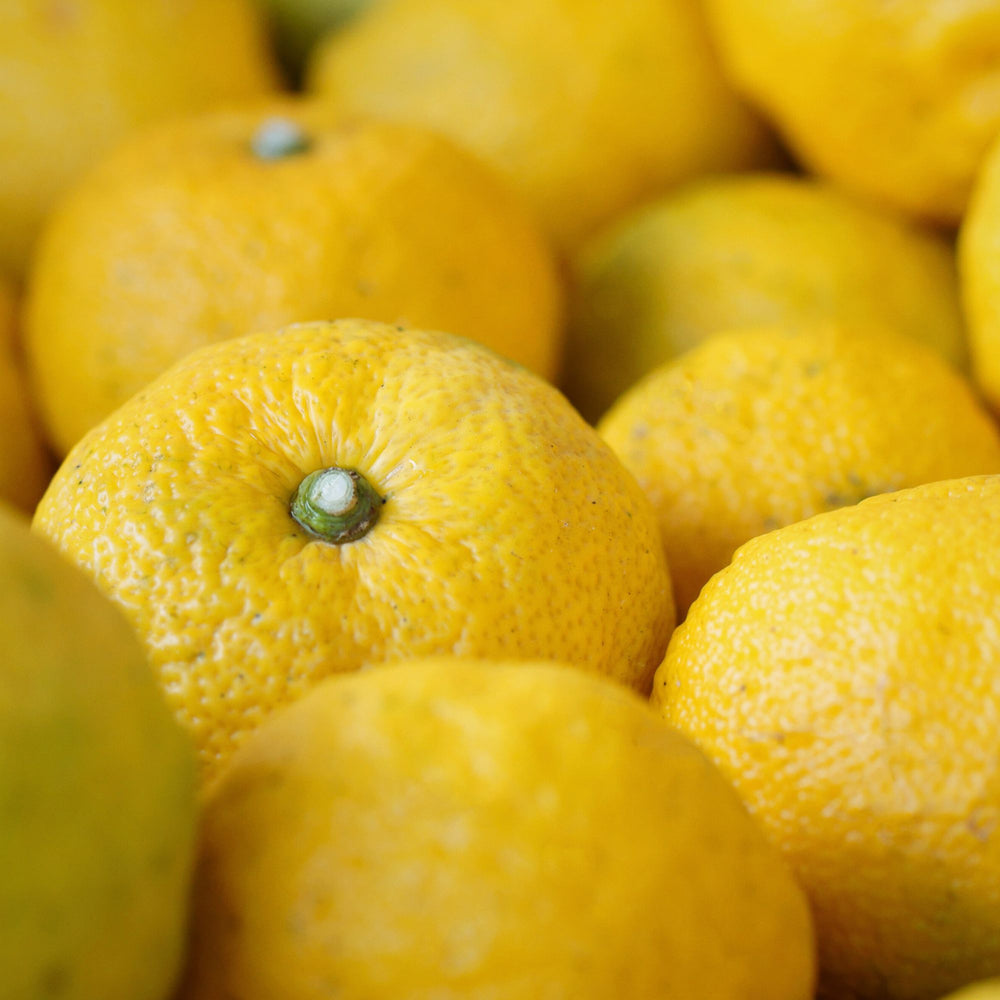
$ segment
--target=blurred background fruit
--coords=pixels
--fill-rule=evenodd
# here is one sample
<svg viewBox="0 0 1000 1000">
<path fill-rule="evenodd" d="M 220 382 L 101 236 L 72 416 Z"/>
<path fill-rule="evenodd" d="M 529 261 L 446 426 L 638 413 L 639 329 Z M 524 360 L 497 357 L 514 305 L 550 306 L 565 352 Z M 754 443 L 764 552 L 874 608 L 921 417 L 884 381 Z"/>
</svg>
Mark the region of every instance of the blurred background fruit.
<svg viewBox="0 0 1000 1000">
<path fill-rule="evenodd" d="M 707 584 L 676 631 L 652 694 L 668 721 L 694 740 L 723 770 L 789 863 L 812 902 L 819 944 L 821 997 L 891 997 L 900 1000 L 931 1000 L 1000 968 L 1000 690 L 995 679 L 1000 643 L 996 612 L 1000 581 L 1000 476 L 980 476 L 934 483 L 875 497 L 792 524 L 753 539 Z"/>
<path fill-rule="evenodd" d="M 1000 5 L 982 0 L 910 0 L 874 4 L 866 0 L 707 0 L 706 9 L 722 63 L 736 87 L 768 117 L 806 168 L 880 204 L 887 205 L 919 218 L 954 227 L 963 215 L 977 166 L 1000 126 Z"/>
<path fill-rule="evenodd" d="M 77 1000 L 165 1000 L 178 974 L 187 925 L 189 879 L 194 856 L 195 818 L 195 771 L 193 749 L 167 708 L 140 645 L 124 619 L 85 576 L 29 531 L 27 519 L 0 503 L 0 870 L 0 996 L 7 1000 L 60 996 Z"/>
<path fill-rule="evenodd" d="M 34 410 L 34 404 L 22 358 L 18 324 L 20 301 L 11 282 L 0 275 L 0 429 L 0 501 L 7 501 L 30 515 L 41 496 L 55 465 L 45 446 Z"/>
<path fill-rule="evenodd" d="M 274 90 L 279 83 L 259 10 L 253 0 L 198 0 L 194 2 L 138 2 L 125 0 L 7 0 L 0 7 L 0 268 L 20 277 L 24 272 L 38 232 L 55 198 L 112 144 L 138 125 L 169 115 Z"/>
<path fill-rule="evenodd" d="M 563 383 L 570 398 L 590 420 L 597 420 L 617 396 L 642 376 L 717 331 L 764 324 L 811 325 L 821 319 L 864 328 L 875 324 L 897 329 L 929 345 L 960 368 L 966 366 L 966 339 L 952 245 L 943 237 L 887 210 L 876 208 L 816 178 L 790 174 L 750 172 L 696 180 L 625 215 L 587 243 L 575 257 L 571 315 Z"/>
<path fill-rule="evenodd" d="M 258 0 L 267 15 L 269 32 L 289 79 L 296 84 L 300 82 L 308 57 L 319 40 L 338 30 L 379 0 Z"/>
<path fill-rule="evenodd" d="M 638 480 L 657 511 L 679 612 L 682 616 L 710 576 L 727 565 L 738 546 L 757 535 L 826 510 L 856 503 L 867 496 L 942 479 L 1000 471 L 1000 431 L 968 382 L 930 349 L 895 331 L 821 323 L 796 329 L 779 326 L 750 328 L 712 335 L 698 347 L 659 367 L 625 393 L 598 424 L 598 430 Z"/>
<path fill-rule="evenodd" d="M 217 767 L 270 710 L 300 695 L 321 677 L 393 658 L 439 653 L 565 659 L 647 693 L 675 620 L 669 577 L 650 503 L 610 449 L 548 382 L 471 341 L 450 335 L 356 320 L 307 324 L 224 342 L 191 353 L 88 434 L 66 458 L 38 508 L 34 524 L 115 598 L 143 637 L 171 703 L 198 743 L 206 773 Z M 327 469 L 354 470 L 374 489 L 377 520 L 343 545 L 331 537 L 322 515 L 343 500 L 339 473 L 304 485 L 307 507 L 293 517 L 293 500 L 306 478 Z"/>
<path fill-rule="evenodd" d="M 958 260 L 962 297 L 968 324 L 968 333 L 972 373 L 979 387 L 995 412 L 1000 412 L 1000 144 L 1000 143 L 992 146 L 983 163 L 959 231 Z"/>
<path fill-rule="evenodd" d="M 418 122 L 447 134 L 497 167 L 528 200 L 560 246 L 570 248 L 616 214 L 684 179 L 709 171 L 744 168 L 774 161 L 775 149 L 764 126 L 736 98 L 720 72 L 698 0 L 633 0 L 612 4 L 598 0 L 383 0 L 319 44 L 311 59 L 306 86 L 340 109 Z"/>
<path fill-rule="evenodd" d="M 90 428 L 165 368 L 198 346 L 296 321 L 358 317 L 424 326 L 470 336 L 550 378 L 555 376 L 561 356 L 564 290 L 553 252 L 534 219 L 499 177 L 462 149 L 418 126 L 340 119 L 313 104 L 291 100 L 189 117 L 151 128 L 117 148 L 57 209 L 41 243 L 30 277 L 25 336 L 31 372 L 49 435 L 62 455 Z"/>
<path fill-rule="evenodd" d="M 328 681 L 265 724 L 237 754 L 207 796 L 195 893 L 193 953 L 183 1000 L 238 996 L 246 1000 L 299 1000 L 318 996 L 316 983 L 334 983 L 345 995 L 372 997 L 569 997 L 585 999 L 811 1000 L 814 972 L 813 940 L 806 899 L 728 785 L 693 746 L 662 723 L 643 701 L 621 687 L 558 664 L 434 660 L 386 667 Z"/>
</svg>

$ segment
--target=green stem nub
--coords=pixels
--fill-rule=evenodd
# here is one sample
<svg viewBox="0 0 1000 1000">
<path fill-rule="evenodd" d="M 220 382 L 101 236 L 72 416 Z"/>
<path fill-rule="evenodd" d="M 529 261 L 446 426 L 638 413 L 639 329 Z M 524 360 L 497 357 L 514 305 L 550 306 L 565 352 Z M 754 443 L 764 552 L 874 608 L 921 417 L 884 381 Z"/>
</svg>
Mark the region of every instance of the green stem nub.
<svg viewBox="0 0 1000 1000">
<path fill-rule="evenodd" d="M 311 473 L 302 480 L 291 500 L 290 512 L 295 521 L 316 538 L 332 544 L 341 544 L 359 539 L 367 533 L 377 520 L 384 501 L 365 478 L 355 470 L 334 466 Z"/>
<path fill-rule="evenodd" d="M 258 127 L 251 140 L 251 147 L 255 156 L 264 160 L 276 160 L 305 152 L 309 149 L 310 141 L 308 134 L 300 124 L 289 118 L 274 116 L 265 119 Z"/>
</svg>

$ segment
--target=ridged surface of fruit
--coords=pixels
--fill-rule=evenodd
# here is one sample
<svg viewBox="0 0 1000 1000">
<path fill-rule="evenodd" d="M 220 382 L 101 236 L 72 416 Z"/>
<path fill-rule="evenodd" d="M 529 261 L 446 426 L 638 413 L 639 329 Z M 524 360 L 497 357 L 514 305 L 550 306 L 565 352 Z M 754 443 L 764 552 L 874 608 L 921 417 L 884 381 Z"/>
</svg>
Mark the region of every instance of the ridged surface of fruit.
<svg viewBox="0 0 1000 1000">
<path fill-rule="evenodd" d="M 821 997 L 892 997 L 901 1000 L 930 1000 L 1000 969 L 1000 697 L 996 665 L 1000 656 L 1000 476 L 981 476 L 935 483 L 873 498 L 778 529 L 744 544 L 728 567 L 711 579 L 674 635 L 652 694 L 668 721 L 690 737 L 721 767 L 790 864 L 811 900 L 819 941 Z"/>
<path fill-rule="evenodd" d="M 319 678 L 389 659 L 434 653 L 564 659 L 646 691 L 675 620 L 669 577 L 650 503 L 610 449 L 549 383 L 470 340 L 359 320 L 295 325 L 214 345 L 189 355 L 86 436 L 66 458 L 38 508 L 34 524 L 115 598 L 143 638 L 173 706 L 195 737 L 209 771 L 274 708 L 304 693 Z M 358 471 L 384 501 L 375 524 L 358 539 L 338 545 L 315 537 L 290 514 L 293 497 L 307 475 L 333 467 Z"/>
</svg>

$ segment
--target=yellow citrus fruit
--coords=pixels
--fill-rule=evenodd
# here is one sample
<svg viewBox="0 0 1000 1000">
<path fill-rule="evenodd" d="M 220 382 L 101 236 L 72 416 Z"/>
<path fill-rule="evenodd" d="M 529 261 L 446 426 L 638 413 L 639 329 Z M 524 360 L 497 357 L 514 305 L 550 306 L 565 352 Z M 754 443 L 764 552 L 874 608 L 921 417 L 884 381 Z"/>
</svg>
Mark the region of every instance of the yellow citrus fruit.
<svg viewBox="0 0 1000 1000">
<path fill-rule="evenodd" d="M 882 495 L 760 535 L 740 548 L 730 564 L 710 580 L 679 627 L 656 677 L 653 698 L 669 721 L 701 746 L 726 774 L 790 864 L 811 900 L 819 941 L 821 996 L 929 1000 L 1000 969 L 1000 715 L 998 599 L 1000 595 L 1000 476 L 981 476 L 944 481 Z"/>
<path fill-rule="evenodd" d="M 556 372 L 561 344 L 563 290 L 552 250 L 532 217 L 499 177 L 452 143 L 416 126 L 337 120 L 314 106 L 290 100 L 266 106 L 214 112 L 155 127 L 118 148 L 61 204 L 44 236 L 31 275 L 25 325 L 28 356 L 42 414 L 62 453 L 93 425 L 185 353 L 209 342 L 301 321 L 358 317 L 430 327 L 473 337 L 550 378 Z"/>
<path fill-rule="evenodd" d="M 183 1000 L 238 996 L 243 1000 L 310 1000 L 336 992 L 353 997 L 591 1000 L 693 1000 L 811 1000 L 814 974 L 813 938 L 806 899 L 729 786 L 699 751 L 665 725 L 641 698 L 619 686 L 558 664 L 436 659 L 390 666 L 327 681 L 268 722 L 237 754 L 207 795 L 196 879 L 191 960 Z"/>
<path fill-rule="evenodd" d="M 615 4 L 594 0 L 384 0 L 318 45 L 307 73 L 308 87 L 341 108 L 423 123 L 451 136 L 496 166 L 522 191 L 561 246 L 571 246 L 617 213 L 676 182 L 707 171 L 744 168 L 773 158 L 772 146 L 762 124 L 737 100 L 719 69 L 698 0 L 636 0 Z"/>
<path fill-rule="evenodd" d="M 864 0 L 707 0 L 706 9 L 723 64 L 737 87 L 769 117 L 804 166 L 866 197 L 921 218 L 949 225 L 957 223 L 964 212 L 973 178 L 985 151 L 1000 126 L 1000 5 L 982 0 L 910 0 L 877 4 Z"/>
<path fill-rule="evenodd" d="M 883 325 L 895 328 L 934 348 L 961 369 L 966 364 L 966 343 L 953 250 L 943 237 L 897 215 L 871 206 L 817 179 L 773 173 L 753 173 L 699 179 L 623 218 L 588 243 L 575 258 L 570 327 L 563 384 L 569 397 L 593 421 L 638 378 L 719 330 L 763 324 L 809 324 L 825 319 L 852 325 Z"/>
<path fill-rule="evenodd" d="M 713 335 L 697 348 L 658 368 L 625 393 L 598 424 L 598 430 L 641 484 L 657 511 L 679 611 L 682 615 L 710 576 L 727 564 L 740 544 L 768 530 L 877 494 L 942 479 L 1000 471 L 1000 431 L 968 382 L 931 351 L 903 335 L 885 330 L 821 324 L 794 330 L 781 327 L 752 328 Z"/>
<path fill-rule="evenodd" d="M 167 708 L 140 645 L 124 618 L 85 576 L 29 531 L 27 518 L 0 504 L 0 869 L 0 997 L 10 1000 L 59 996 L 74 1000 L 165 1000 L 179 972 L 187 921 L 189 881 L 195 848 L 195 757 L 190 743 Z"/>
<path fill-rule="evenodd" d="M 198 0 L 194 2 L 135 2 L 131 0 L 6 0 L 0 7 L 0 268 L 23 274 L 36 236 L 56 197 L 110 145 L 135 127 L 161 117 L 231 99 L 265 93 L 275 88 L 277 80 L 257 8 L 251 0 Z"/>
<path fill-rule="evenodd" d="M 1000 412 L 1000 267 L 996 261 L 1000 250 L 1000 142 L 992 147 L 978 176 L 968 208 L 959 232 L 958 247 L 958 261 L 962 295 L 967 321 L 972 374 L 993 409 Z"/>
<path fill-rule="evenodd" d="M 188 356 L 87 435 L 68 455 L 38 507 L 34 523 L 123 607 L 145 642 L 176 712 L 196 737 L 207 770 L 215 765 L 274 707 L 301 694 L 318 678 L 391 658 L 438 653 L 565 659 L 647 691 L 675 620 L 670 583 L 652 508 L 631 475 L 557 390 L 539 377 L 466 338 L 363 321 L 300 324 L 209 346 Z"/>
<path fill-rule="evenodd" d="M 33 510 L 47 483 L 52 471 L 52 463 L 42 439 L 21 356 L 17 322 L 20 305 L 12 284 L 0 277 L 0 430 L 0 500 L 6 501 L 29 513 Z"/>
</svg>

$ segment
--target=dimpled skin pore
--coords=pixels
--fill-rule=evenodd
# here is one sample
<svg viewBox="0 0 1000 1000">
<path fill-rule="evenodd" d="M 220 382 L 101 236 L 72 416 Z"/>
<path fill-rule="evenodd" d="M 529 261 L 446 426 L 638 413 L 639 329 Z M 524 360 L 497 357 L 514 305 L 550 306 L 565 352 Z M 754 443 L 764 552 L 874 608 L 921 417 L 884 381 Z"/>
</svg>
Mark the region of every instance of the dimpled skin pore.
<svg viewBox="0 0 1000 1000">
<path fill-rule="evenodd" d="M 297 325 L 204 348 L 175 366 L 83 439 L 63 463 L 38 510 L 35 526 L 89 571 L 124 609 L 147 644 L 174 707 L 197 738 L 205 764 L 221 759 L 273 707 L 300 694 L 318 677 L 386 659 L 441 652 L 559 658 L 646 690 L 674 623 L 673 597 L 652 511 L 639 487 L 597 435 L 550 384 L 482 347 L 457 337 L 362 321 Z M 332 465 L 357 469 L 385 500 L 379 521 L 363 539 L 340 546 L 311 539 L 289 515 L 289 500 L 304 475 Z"/>
<path fill-rule="evenodd" d="M 941 482 L 880 496 L 776 530 L 746 543 L 694 602 L 655 678 L 653 698 L 670 722 L 696 741 L 726 773 L 795 870 L 812 903 L 817 923 L 823 996 L 930 999 L 1000 969 L 1000 694 L 997 598 L 1000 588 L 1000 476 L 981 476 Z"/>
</svg>

